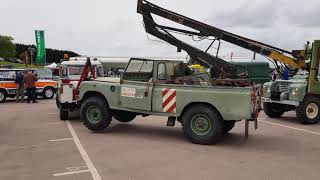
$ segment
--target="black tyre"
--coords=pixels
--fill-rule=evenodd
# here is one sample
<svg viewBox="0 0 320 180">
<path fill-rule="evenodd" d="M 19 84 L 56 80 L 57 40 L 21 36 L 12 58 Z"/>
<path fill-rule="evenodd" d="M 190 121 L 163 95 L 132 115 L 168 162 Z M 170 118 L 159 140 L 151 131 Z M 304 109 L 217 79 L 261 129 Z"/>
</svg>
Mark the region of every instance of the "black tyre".
<svg viewBox="0 0 320 180">
<path fill-rule="evenodd" d="M 183 134 L 192 142 L 198 144 L 206 144 L 204 145 L 217 143 L 223 134 L 223 120 L 220 114 L 215 110 L 205 105 L 196 105 L 198 106 L 193 106 L 186 111 L 183 115 L 182 128 Z"/>
<path fill-rule="evenodd" d="M 130 112 L 120 111 L 115 113 L 114 114 L 114 118 L 120 122 L 126 123 L 131 121 L 135 119 L 136 115 L 136 114 Z"/>
<path fill-rule="evenodd" d="M 60 109 L 60 120 L 64 120 L 63 121 L 68 119 L 69 117 L 69 111 L 64 109 L 63 110 L 60 106 L 59 111 Z"/>
<path fill-rule="evenodd" d="M 0 103 L 4 103 L 7 97 L 7 93 L 3 90 L 0 90 Z"/>
<path fill-rule="evenodd" d="M 52 87 L 47 87 L 43 90 L 42 95 L 45 99 L 52 99 L 54 97 L 55 91 Z"/>
<path fill-rule="evenodd" d="M 296 115 L 299 121 L 303 124 L 315 124 L 319 122 L 320 120 L 320 101 L 319 97 L 313 96 L 308 96 L 304 98 L 304 99 L 299 105 L 296 110 Z"/>
<path fill-rule="evenodd" d="M 223 121 L 223 134 L 227 134 L 230 130 L 232 130 L 235 124 L 235 121 Z"/>
<path fill-rule="evenodd" d="M 84 102 L 81 107 L 80 114 L 84 124 L 88 129 L 95 131 L 100 131 L 108 127 L 112 119 L 112 114 L 106 101 L 98 97 L 91 97 Z"/>
<path fill-rule="evenodd" d="M 263 108 L 266 115 L 272 118 L 274 118 L 281 117 L 284 113 L 285 111 L 281 108 L 281 104 L 270 103 L 264 102 L 263 104 Z"/>
</svg>

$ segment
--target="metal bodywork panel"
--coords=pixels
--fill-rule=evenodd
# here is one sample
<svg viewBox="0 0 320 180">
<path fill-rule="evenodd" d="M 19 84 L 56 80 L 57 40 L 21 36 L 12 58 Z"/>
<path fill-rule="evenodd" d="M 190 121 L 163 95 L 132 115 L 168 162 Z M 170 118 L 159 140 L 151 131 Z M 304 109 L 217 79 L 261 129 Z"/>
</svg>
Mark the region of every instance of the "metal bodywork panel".
<svg viewBox="0 0 320 180">
<path fill-rule="evenodd" d="M 81 84 L 79 98 L 81 103 L 90 93 L 99 94 L 106 98 L 110 109 L 133 112 L 139 114 L 153 115 L 173 117 L 179 117 L 183 112 L 187 106 L 196 103 L 203 103 L 207 104 L 218 111 L 224 120 L 232 120 L 253 119 L 260 108 L 260 97 L 257 89 L 260 88 L 255 87 L 255 98 L 252 99 L 253 87 L 238 87 L 213 85 L 212 79 L 206 79 L 206 74 L 198 74 L 200 79 L 205 81 L 198 82 L 198 84 L 186 84 L 190 81 L 185 81 L 182 83 L 175 84 L 180 81 L 181 76 L 175 77 L 173 70 L 174 66 L 178 61 L 140 59 L 136 58 L 131 60 L 125 72 L 121 78 L 99 78 L 93 81 L 85 81 Z M 188 76 L 183 76 L 187 79 L 192 78 Z"/>
<path fill-rule="evenodd" d="M 126 84 L 92 81 L 84 82 L 81 84 L 80 99 L 82 99 L 86 92 L 100 92 L 107 100 L 111 109 L 115 109 L 147 114 L 163 116 L 170 116 L 179 117 L 186 106 L 191 103 L 206 103 L 215 107 L 220 113 L 224 120 L 232 120 L 251 119 L 251 89 L 249 88 L 214 87 L 189 86 L 181 85 L 153 85 L 153 87 L 149 89 L 147 98 L 144 93 L 145 84 Z M 176 112 L 167 113 L 163 111 L 163 104 L 162 91 L 166 88 L 176 89 Z M 135 93 L 129 90 L 125 90 L 129 92 L 124 98 L 121 94 L 123 95 L 122 88 L 131 88 L 135 89 Z"/>
<path fill-rule="evenodd" d="M 313 44 L 312 50 L 312 54 L 311 63 L 310 72 L 308 80 L 308 93 L 316 94 L 320 94 L 320 84 L 318 75 L 319 75 L 320 56 L 320 40 L 315 40 Z"/>
</svg>

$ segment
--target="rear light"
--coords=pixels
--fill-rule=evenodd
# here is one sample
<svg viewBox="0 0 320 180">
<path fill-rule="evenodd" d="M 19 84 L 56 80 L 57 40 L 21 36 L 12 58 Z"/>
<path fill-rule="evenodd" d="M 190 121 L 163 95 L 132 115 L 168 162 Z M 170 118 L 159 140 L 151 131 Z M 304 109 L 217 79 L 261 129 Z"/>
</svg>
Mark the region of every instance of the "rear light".
<svg viewBox="0 0 320 180">
<path fill-rule="evenodd" d="M 252 113 L 252 118 L 255 119 L 258 117 L 259 113 L 259 105 L 256 103 L 258 103 L 257 100 L 257 95 L 256 93 L 260 93 L 260 89 L 261 90 L 260 88 L 258 92 L 257 91 L 257 90 L 255 86 L 256 85 L 252 85 L 251 101 Z"/>
<path fill-rule="evenodd" d="M 63 79 L 61 80 L 62 84 L 70 84 L 71 81 L 67 79 Z"/>
<path fill-rule="evenodd" d="M 260 94 L 259 94 L 261 97 L 264 96 L 264 90 L 262 84 L 260 87 L 260 92 L 259 90 Z"/>
</svg>

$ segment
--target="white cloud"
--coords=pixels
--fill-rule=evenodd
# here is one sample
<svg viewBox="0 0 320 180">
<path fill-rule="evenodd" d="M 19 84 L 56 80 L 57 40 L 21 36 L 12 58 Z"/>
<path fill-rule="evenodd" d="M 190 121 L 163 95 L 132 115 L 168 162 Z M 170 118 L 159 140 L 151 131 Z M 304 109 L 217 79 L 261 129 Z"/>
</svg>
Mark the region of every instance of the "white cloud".
<svg viewBox="0 0 320 180">
<path fill-rule="evenodd" d="M 169 45 L 148 40 L 143 28 L 141 15 L 136 13 L 136 6 L 137 0 L 68 0 L 31 0 L 27 1 L 15 0 L 0 0 L 1 12 L 0 10 L 1 24 L 0 34 L 12 35 L 16 42 L 30 44 L 34 43 L 34 29 L 46 29 L 46 45 L 50 48 L 73 50 L 81 54 L 103 56 L 177 56 L 175 47 Z M 223 29 L 286 49 L 300 48 L 305 41 L 320 37 L 318 14 L 319 4 L 314 0 L 310 0 L 306 3 L 298 0 L 281 0 L 277 1 L 263 0 L 256 1 L 248 0 L 235 0 L 221 1 L 203 0 L 199 1 L 189 0 L 152 0 L 156 4 L 179 13 Z M 237 55 L 251 55 L 251 52 L 245 51 L 235 46 L 223 44 L 221 54 L 228 54 L 232 51 Z M 203 43 L 200 47 L 205 48 L 208 43 Z M 155 38 L 150 36 L 151 40 Z"/>
</svg>

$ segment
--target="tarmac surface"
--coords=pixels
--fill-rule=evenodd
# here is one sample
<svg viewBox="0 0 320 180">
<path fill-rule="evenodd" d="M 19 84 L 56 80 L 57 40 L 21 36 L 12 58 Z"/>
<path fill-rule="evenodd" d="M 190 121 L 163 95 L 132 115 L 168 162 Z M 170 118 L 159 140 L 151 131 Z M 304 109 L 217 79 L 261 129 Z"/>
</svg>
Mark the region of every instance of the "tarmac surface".
<svg viewBox="0 0 320 180">
<path fill-rule="evenodd" d="M 7 180 L 92 180 L 128 180 L 173 179 L 178 180 L 235 179 L 240 180 L 273 179 L 290 180 L 295 179 L 312 180 L 319 179 L 320 153 L 320 124 L 307 126 L 299 124 L 294 118 L 295 112 L 286 113 L 282 119 L 271 119 L 261 113 L 259 120 L 259 129 L 255 132 L 251 123 L 249 140 L 244 140 L 244 123 L 237 123 L 235 128 L 217 144 L 208 146 L 191 144 L 182 136 L 181 126 L 178 122 L 175 127 L 166 127 L 166 118 L 151 116 L 143 118 L 139 117 L 127 124 L 113 121 L 110 127 L 101 133 L 95 133 L 84 127 L 77 113 L 73 113 L 69 121 L 60 121 L 58 111 L 53 100 L 39 100 L 39 104 L 26 104 L 11 102 L 0 104 L 0 179 Z"/>
</svg>

